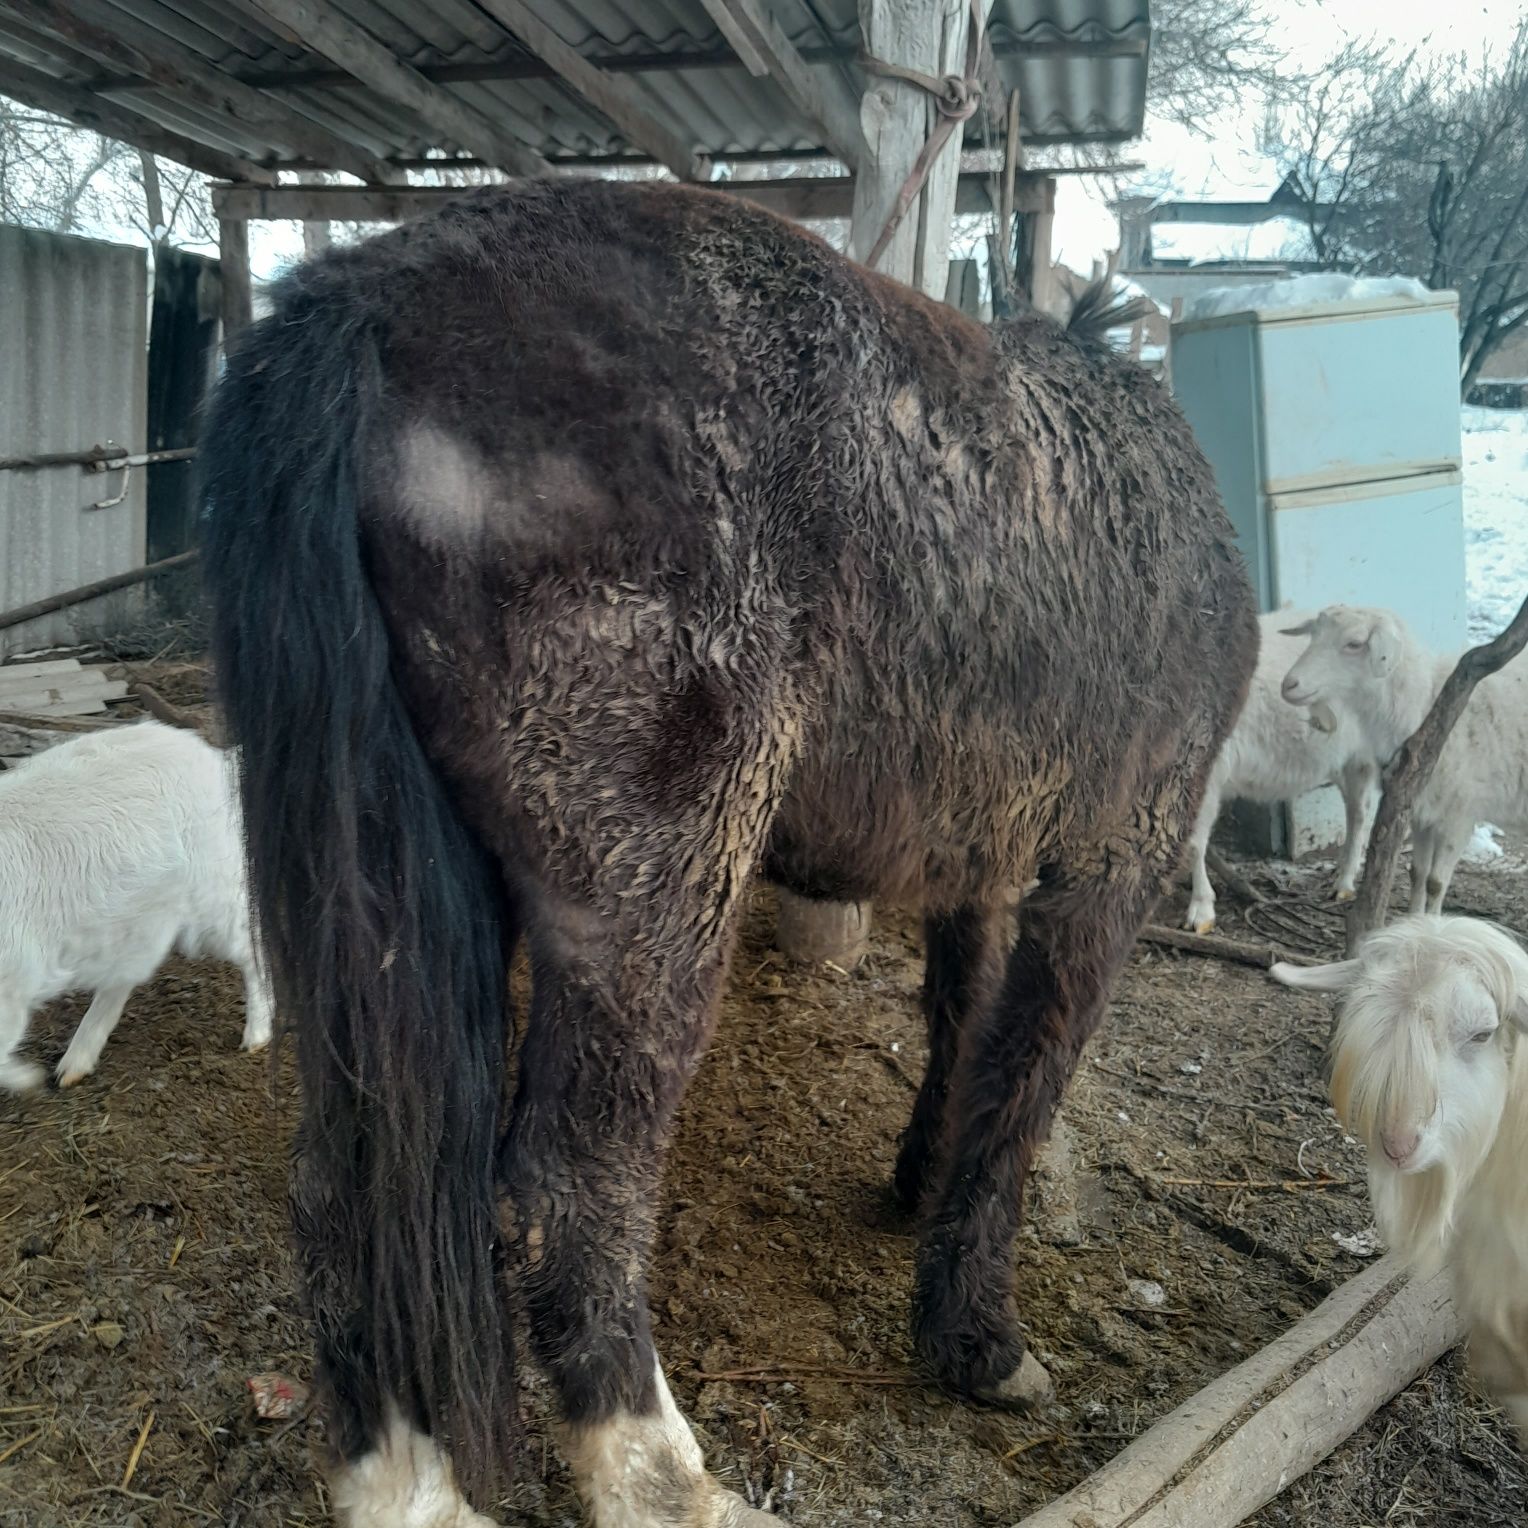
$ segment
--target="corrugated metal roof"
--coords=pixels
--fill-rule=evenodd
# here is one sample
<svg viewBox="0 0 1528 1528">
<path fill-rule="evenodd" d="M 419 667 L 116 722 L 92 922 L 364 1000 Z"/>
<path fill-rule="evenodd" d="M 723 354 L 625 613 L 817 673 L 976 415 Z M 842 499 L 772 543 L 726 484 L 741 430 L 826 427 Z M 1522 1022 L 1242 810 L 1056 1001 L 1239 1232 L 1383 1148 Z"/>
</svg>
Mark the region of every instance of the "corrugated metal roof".
<svg viewBox="0 0 1528 1528">
<path fill-rule="evenodd" d="M 771 78 L 755 78 L 739 63 L 699 0 L 536 0 L 536 15 L 593 63 L 613 61 L 654 119 L 710 156 L 806 153 L 826 148 L 820 130 L 799 115 Z M 616 128 L 470 0 L 327 0 L 331 9 L 366 30 L 404 61 L 550 160 L 643 155 Z M 1144 115 L 1149 0 L 995 0 L 988 31 L 1004 83 L 1019 88 L 1025 138 L 1032 143 L 1124 140 L 1139 133 Z M 134 23 L 279 98 L 313 122 L 381 157 L 405 159 L 461 149 L 434 128 L 341 73 L 328 59 L 289 36 L 250 0 L 100 0 L 92 6 L 125 25 Z M 85 86 L 194 140 L 268 165 L 299 164 L 265 129 L 197 107 L 169 90 L 147 88 L 32 25 L 0 0 L 0 53 L 74 86 Z M 864 83 L 853 61 L 860 42 L 856 0 L 774 0 L 773 15 L 816 70 L 840 72 L 857 94 Z M 980 143 L 980 121 L 968 125 L 967 144 Z"/>
</svg>

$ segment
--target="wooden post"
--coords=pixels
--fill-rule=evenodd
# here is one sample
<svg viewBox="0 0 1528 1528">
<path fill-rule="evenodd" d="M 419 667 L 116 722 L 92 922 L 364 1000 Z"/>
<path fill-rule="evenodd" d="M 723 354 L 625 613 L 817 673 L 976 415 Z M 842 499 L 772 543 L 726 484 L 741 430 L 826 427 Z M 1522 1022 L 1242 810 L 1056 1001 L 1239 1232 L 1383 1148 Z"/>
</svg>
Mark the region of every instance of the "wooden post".
<svg viewBox="0 0 1528 1528">
<path fill-rule="evenodd" d="M 1346 947 L 1350 956 L 1365 934 L 1382 926 L 1388 913 L 1391 886 L 1412 806 L 1429 781 L 1438 758 L 1478 682 L 1501 669 L 1528 646 L 1528 603 L 1526 599 L 1509 626 L 1491 642 L 1469 649 L 1460 658 L 1419 728 L 1403 745 L 1388 768 L 1383 793 L 1368 846 L 1364 875 L 1348 913 Z"/>
<path fill-rule="evenodd" d="M 861 102 L 861 125 L 866 146 L 856 179 L 849 249 L 855 259 L 866 260 L 895 208 L 898 196 L 939 117 L 934 98 L 926 89 L 903 80 L 873 76 Z M 860 0 L 860 20 L 866 54 L 887 63 L 937 77 L 963 74 L 970 17 L 970 0 Z M 945 296 L 949 239 L 964 128 L 959 124 L 929 172 L 922 191 L 877 261 L 877 270 L 916 287 L 937 300 Z"/>
<path fill-rule="evenodd" d="M 252 282 L 249 251 L 248 223 L 241 219 L 219 217 L 219 241 L 223 338 L 225 352 L 230 341 L 252 319 Z"/>
<path fill-rule="evenodd" d="M 329 220 L 319 219 L 305 219 L 302 223 L 302 233 L 305 258 L 310 259 L 329 247 L 331 240 L 331 224 Z M 329 179 L 323 171 L 303 171 L 296 174 L 296 183 L 300 185 L 326 185 Z"/>
<path fill-rule="evenodd" d="M 1032 305 L 1042 311 L 1059 317 L 1059 299 L 1053 276 L 1052 245 L 1056 183 L 1055 177 L 1046 177 L 1039 183 L 1037 204 L 1019 214 L 1022 220 L 1016 276 L 1017 283 Z"/>
</svg>

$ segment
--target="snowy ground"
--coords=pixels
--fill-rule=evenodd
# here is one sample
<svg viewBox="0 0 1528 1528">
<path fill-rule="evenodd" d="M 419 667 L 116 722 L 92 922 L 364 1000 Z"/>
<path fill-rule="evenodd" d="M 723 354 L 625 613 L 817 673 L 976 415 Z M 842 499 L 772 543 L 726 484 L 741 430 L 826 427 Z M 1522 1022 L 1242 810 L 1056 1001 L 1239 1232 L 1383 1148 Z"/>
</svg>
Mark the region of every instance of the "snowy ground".
<svg viewBox="0 0 1528 1528">
<path fill-rule="evenodd" d="M 1466 539 L 1469 639 L 1476 643 L 1494 637 L 1507 625 L 1528 593 L 1528 411 L 1466 407 L 1462 411 L 1465 531 Z"/>
<path fill-rule="evenodd" d="M 1462 431 L 1466 549 L 1468 634 L 1471 643 L 1491 639 L 1507 625 L 1528 593 L 1528 412 L 1465 406 L 1462 411 Z M 1501 856 L 1495 829 L 1482 823 L 1465 855 L 1467 860 L 1481 862 Z"/>
</svg>

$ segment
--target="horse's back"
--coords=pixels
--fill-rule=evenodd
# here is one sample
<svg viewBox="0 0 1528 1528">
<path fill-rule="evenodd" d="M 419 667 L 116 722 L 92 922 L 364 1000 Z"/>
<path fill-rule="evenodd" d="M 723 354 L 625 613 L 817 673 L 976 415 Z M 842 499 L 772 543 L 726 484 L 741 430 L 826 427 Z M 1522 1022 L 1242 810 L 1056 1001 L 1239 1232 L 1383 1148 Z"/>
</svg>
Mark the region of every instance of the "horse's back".
<svg viewBox="0 0 1528 1528">
<path fill-rule="evenodd" d="M 807 890 L 926 892 L 932 879 L 956 898 L 1064 861 L 1080 876 L 1147 850 L 1158 869 L 1173 859 L 1205 767 L 1239 704 L 1253 649 L 1250 598 L 1211 479 L 1181 417 L 1156 382 L 1035 316 L 996 333 L 852 264 L 807 233 L 723 195 L 679 188 L 540 181 L 478 196 L 299 275 L 283 301 L 313 311 L 364 308 L 380 337 L 384 401 L 367 446 L 369 535 L 390 623 L 421 673 L 447 667 L 539 724 L 566 705 L 557 733 L 598 755 L 623 731 L 655 777 L 670 778 L 705 742 L 688 723 L 718 706 L 756 704 L 767 672 L 785 673 L 779 723 L 799 730 L 791 791 L 775 835 L 775 868 Z M 536 724 L 494 736 L 489 778 L 535 766 L 553 744 Z M 548 693 L 550 671 L 598 673 L 575 705 Z M 453 719 L 446 753 L 483 752 Z M 434 678 L 415 701 L 436 708 Z"/>
</svg>

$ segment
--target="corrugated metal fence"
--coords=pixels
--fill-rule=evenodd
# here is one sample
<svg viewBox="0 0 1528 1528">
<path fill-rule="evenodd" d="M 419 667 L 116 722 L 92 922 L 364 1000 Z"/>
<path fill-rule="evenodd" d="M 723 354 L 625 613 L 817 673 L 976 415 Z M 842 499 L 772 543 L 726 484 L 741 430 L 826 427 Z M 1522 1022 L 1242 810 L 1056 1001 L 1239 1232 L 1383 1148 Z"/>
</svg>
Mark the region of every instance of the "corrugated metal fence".
<svg viewBox="0 0 1528 1528">
<path fill-rule="evenodd" d="M 147 256 L 139 249 L 14 227 L 0 227 L 0 457 L 83 451 L 110 444 L 141 453 L 146 435 L 147 318 Z M 125 498 L 108 509 L 91 507 L 121 491 L 121 472 L 92 473 L 77 465 L 0 472 L 0 610 L 7 610 L 144 564 L 146 535 L 146 482 L 141 469 L 129 473 Z M 0 632 L 0 657 L 125 623 L 145 597 L 138 587 Z"/>
</svg>

